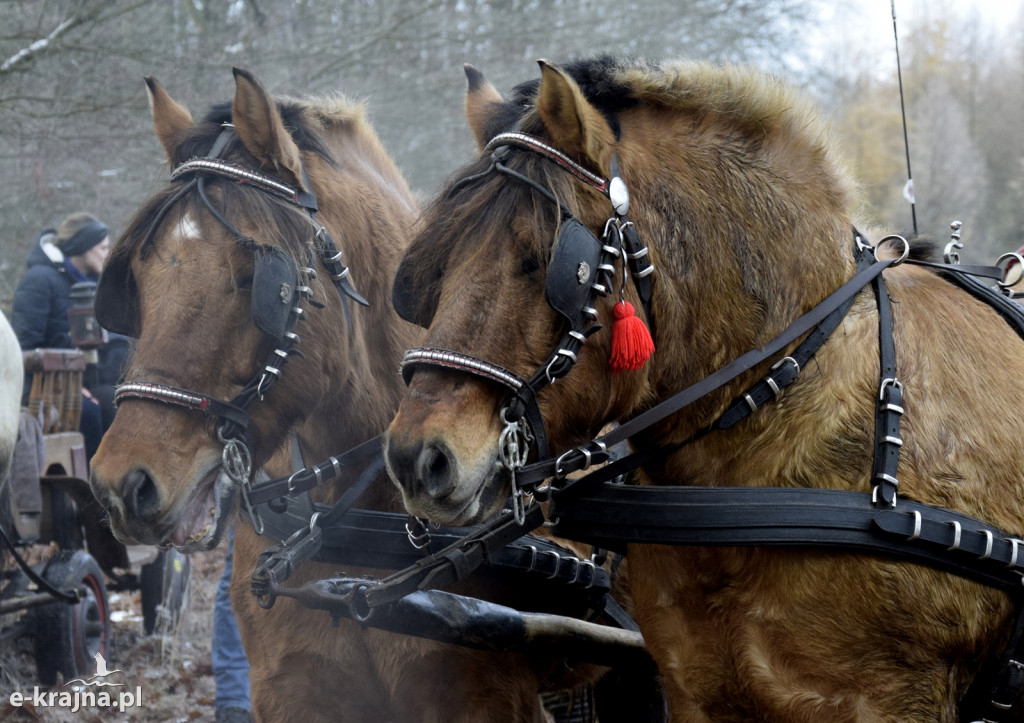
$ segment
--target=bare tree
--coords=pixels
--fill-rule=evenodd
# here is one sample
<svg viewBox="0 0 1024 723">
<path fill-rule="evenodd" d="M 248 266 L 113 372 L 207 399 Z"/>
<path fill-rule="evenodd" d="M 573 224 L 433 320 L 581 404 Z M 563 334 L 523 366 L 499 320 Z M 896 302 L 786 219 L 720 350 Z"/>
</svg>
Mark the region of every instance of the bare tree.
<svg viewBox="0 0 1024 723">
<path fill-rule="evenodd" d="M 475 63 L 502 91 L 539 73 L 535 61 L 541 57 L 557 62 L 599 53 L 625 54 L 649 57 L 682 56 L 753 62 L 781 69 L 816 0 L 653 0 L 611 3 L 600 0 L 299 0 L 271 3 L 267 0 L 0 0 L 0 207 L 0 305 L 11 296 L 27 250 L 41 228 L 57 224 L 69 212 L 88 209 L 117 231 L 139 203 L 167 173 L 151 131 L 142 76 L 153 75 L 200 115 L 208 104 L 231 97 L 233 65 L 253 69 L 274 92 L 299 96 L 340 91 L 367 102 L 372 122 L 414 187 L 428 192 L 470 152 L 470 139 L 462 117 L 463 62 Z"/>
</svg>

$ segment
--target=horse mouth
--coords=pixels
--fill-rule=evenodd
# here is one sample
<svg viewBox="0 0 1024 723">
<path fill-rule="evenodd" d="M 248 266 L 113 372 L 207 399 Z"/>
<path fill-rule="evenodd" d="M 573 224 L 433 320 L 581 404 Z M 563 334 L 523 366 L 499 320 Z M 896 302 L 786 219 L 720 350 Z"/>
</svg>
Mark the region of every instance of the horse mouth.
<svg viewBox="0 0 1024 723">
<path fill-rule="evenodd" d="M 220 544 L 238 503 L 238 484 L 229 477 L 222 467 L 218 465 L 201 479 L 190 495 L 184 506 L 176 526 L 170 535 L 164 540 L 164 544 L 172 546 L 183 553 L 212 550 Z"/>
<path fill-rule="evenodd" d="M 466 498 L 456 510 L 452 511 L 452 507 L 460 503 L 450 498 L 431 510 L 432 514 L 424 515 L 429 519 L 440 524 L 456 526 L 465 526 L 478 524 L 488 519 L 500 511 L 509 492 L 510 485 L 504 466 L 496 462 L 491 473 L 479 485 L 473 493 Z"/>
</svg>

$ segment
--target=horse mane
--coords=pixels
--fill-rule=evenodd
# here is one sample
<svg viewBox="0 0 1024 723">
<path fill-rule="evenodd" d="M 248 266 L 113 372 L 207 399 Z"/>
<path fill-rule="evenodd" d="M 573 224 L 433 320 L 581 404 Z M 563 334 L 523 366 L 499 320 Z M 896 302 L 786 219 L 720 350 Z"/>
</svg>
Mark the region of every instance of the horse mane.
<svg viewBox="0 0 1024 723">
<path fill-rule="evenodd" d="M 573 78 L 589 102 L 604 114 L 618 137 L 620 130 L 616 115 L 641 104 L 695 113 L 710 113 L 731 118 L 742 130 L 768 132 L 784 127 L 817 143 L 831 143 L 823 117 L 816 105 L 796 88 L 775 76 L 741 65 L 719 65 L 687 59 L 656 60 L 603 55 L 592 58 L 576 60 L 560 66 Z M 505 108 L 500 115 L 503 130 L 508 130 L 532 108 L 540 81 L 534 78 L 516 86 L 511 92 Z"/>
</svg>

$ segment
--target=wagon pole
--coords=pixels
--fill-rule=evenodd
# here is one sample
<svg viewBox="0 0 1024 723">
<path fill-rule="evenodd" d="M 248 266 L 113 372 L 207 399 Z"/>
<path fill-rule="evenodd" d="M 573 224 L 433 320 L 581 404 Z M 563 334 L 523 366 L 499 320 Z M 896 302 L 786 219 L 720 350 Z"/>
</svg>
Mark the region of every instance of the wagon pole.
<svg viewBox="0 0 1024 723">
<path fill-rule="evenodd" d="M 904 195 L 910 203 L 914 236 L 918 234 L 915 203 L 914 186 L 912 177 L 906 114 L 900 58 L 898 44 L 898 36 L 896 20 L 895 0 L 890 0 L 892 17 L 899 89 L 907 171 L 908 180 L 904 190 Z"/>
</svg>

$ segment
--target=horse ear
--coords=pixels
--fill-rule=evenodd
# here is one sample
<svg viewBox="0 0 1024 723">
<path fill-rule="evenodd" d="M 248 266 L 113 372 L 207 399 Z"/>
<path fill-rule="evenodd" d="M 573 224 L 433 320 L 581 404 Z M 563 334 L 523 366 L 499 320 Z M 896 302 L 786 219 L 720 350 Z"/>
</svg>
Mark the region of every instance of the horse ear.
<svg viewBox="0 0 1024 723">
<path fill-rule="evenodd" d="M 555 147 L 588 162 L 595 168 L 600 168 L 607 143 L 611 142 L 612 135 L 611 130 L 601 113 L 588 102 L 576 82 L 560 68 L 540 59 L 542 74 L 536 102 L 537 112 Z"/>
<path fill-rule="evenodd" d="M 194 122 L 189 112 L 184 106 L 173 100 L 156 79 L 150 76 L 145 76 L 149 100 L 149 104 L 154 123 L 155 131 L 159 141 L 163 147 L 168 160 L 173 164 L 179 139 L 184 132 L 194 127 Z"/>
<path fill-rule="evenodd" d="M 236 91 L 232 108 L 232 120 L 237 134 L 245 147 L 257 160 L 262 168 L 270 167 L 279 173 L 290 177 L 288 182 L 307 191 L 302 180 L 301 162 L 298 148 L 285 127 L 276 104 L 258 79 L 248 71 L 235 67 L 233 71 L 236 83 Z"/>
<path fill-rule="evenodd" d="M 488 122 L 494 115 L 496 109 L 503 105 L 503 100 L 500 94 L 478 69 L 469 64 L 464 64 L 464 70 L 468 81 L 465 103 L 465 110 L 468 123 L 476 139 L 478 150 L 482 150 L 494 134 L 488 129 Z"/>
</svg>

